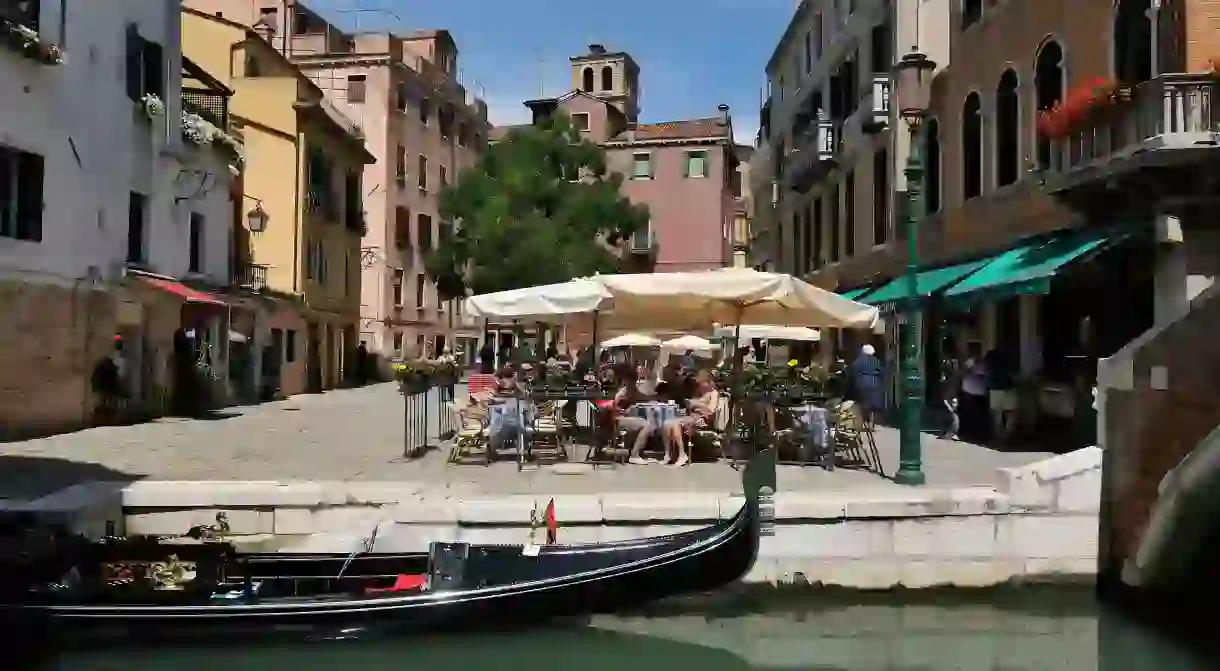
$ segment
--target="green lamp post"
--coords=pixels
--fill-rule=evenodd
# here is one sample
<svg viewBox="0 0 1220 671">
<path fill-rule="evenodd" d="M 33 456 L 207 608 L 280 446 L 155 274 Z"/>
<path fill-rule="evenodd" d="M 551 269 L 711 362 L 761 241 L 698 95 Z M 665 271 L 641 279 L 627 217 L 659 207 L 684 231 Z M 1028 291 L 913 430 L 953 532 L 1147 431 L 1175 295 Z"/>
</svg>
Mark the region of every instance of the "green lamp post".
<svg viewBox="0 0 1220 671">
<path fill-rule="evenodd" d="M 918 231 L 924 215 L 922 192 L 924 173 L 920 132 L 929 107 L 930 87 L 935 65 L 924 53 L 913 52 L 905 55 L 895 68 L 896 99 L 898 103 L 898 114 L 907 125 L 910 133 L 910 144 L 907 164 L 904 171 L 907 189 L 906 227 L 907 261 L 905 272 L 906 291 L 901 308 L 900 343 L 902 358 L 902 397 L 900 409 L 900 456 L 895 481 L 901 484 L 920 485 L 925 484 L 925 475 L 922 470 L 921 429 L 924 400 L 924 381 L 921 374 L 921 335 L 919 331 L 919 319 L 922 301 L 917 284 L 917 273 L 919 264 Z"/>
</svg>

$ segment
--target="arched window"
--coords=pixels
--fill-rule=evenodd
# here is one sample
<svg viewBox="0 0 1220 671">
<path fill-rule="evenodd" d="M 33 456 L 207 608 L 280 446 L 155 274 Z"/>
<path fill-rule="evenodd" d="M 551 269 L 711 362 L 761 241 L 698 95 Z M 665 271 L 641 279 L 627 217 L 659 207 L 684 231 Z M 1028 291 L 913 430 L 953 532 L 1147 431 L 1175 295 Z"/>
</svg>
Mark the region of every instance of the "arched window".
<svg viewBox="0 0 1220 671">
<path fill-rule="evenodd" d="M 612 67 L 607 65 L 601 69 L 601 90 L 604 92 L 612 91 L 614 88 L 614 75 Z"/>
<path fill-rule="evenodd" d="M 1014 70 L 1008 69 L 1002 75 L 996 90 L 995 137 L 995 165 L 997 186 L 1003 186 L 1015 183 L 1019 177 L 1020 165 L 1020 128 L 1018 78 Z"/>
<path fill-rule="evenodd" d="M 590 67 L 584 67 L 582 75 L 582 90 L 586 92 L 592 92 L 594 89 L 594 70 Z"/>
<path fill-rule="evenodd" d="M 982 124 L 981 97 L 975 92 L 968 95 L 963 105 L 961 123 L 962 157 L 962 182 L 963 200 L 968 200 L 981 195 L 983 161 L 982 160 Z"/>
<path fill-rule="evenodd" d="M 1112 51 L 1114 73 L 1117 80 L 1129 85 L 1135 85 L 1151 79 L 1153 66 L 1151 19 L 1147 14 L 1151 4 L 1151 0 L 1118 0 L 1114 17 Z"/>
<path fill-rule="evenodd" d="M 980 21 L 983 13 L 983 0 L 962 0 L 961 7 L 961 28 L 964 29 Z"/>
<path fill-rule="evenodd" d="M 924 140 L 925 185 L 925 197 L 926 212 L 930 214 L 939 212 L 941 208 L 941 147 L 939 123 L 936 119 L 927 119 Z"/>
<path fill-rule="evenodd" d="M 1035 81 L 1036 109 L 1040 112 L 1052 109 L 1063 99 L 1065 80 L 1063 51 L 1058 43 L 1052 40 L 1045 43 L 1039 51 L 1035 61 Z M 1036 144 L 1038 164 L 1040 168 L 1050 168 L 1051 144 L 1050 139 L 1037 132 Z"/>
</svg>

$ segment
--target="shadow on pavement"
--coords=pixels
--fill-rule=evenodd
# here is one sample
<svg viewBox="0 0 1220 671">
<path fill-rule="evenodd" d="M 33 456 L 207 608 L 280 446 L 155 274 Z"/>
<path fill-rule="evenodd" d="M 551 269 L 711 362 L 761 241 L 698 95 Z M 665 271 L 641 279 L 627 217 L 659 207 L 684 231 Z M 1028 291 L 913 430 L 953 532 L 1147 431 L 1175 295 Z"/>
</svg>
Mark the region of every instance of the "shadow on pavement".
<svg viewBox="0 0 1220 671">
<path fill-rule="evenodd" d="M 99 464 L 73 461 L 57 458 L 8 455 L 0 455 L 0 499 L 33 500 L 73 485 L 95 481 L 125 483 L 142 479 L 145 475 L 120 472 Z"/>
</svg>

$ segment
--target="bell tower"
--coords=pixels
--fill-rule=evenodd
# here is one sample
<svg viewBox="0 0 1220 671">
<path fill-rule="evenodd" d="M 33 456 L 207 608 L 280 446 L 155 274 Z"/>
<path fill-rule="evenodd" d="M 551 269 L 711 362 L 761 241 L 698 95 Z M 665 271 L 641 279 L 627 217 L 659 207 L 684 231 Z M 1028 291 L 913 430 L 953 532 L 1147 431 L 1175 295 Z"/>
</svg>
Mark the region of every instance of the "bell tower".
<svg viewBox="0 0 1220 671">
<path fill-rule="evenodd" d="M 608 52 L 602 44 L 589 44 L 587 54 L 570 58 L 572 73 L 572 89 L 576 89 L 602 99 L 618 108 L 629 121 L 636 122 L 639 112 L 639 68 L 630 55 L 624 52 Z"/>
</svg>

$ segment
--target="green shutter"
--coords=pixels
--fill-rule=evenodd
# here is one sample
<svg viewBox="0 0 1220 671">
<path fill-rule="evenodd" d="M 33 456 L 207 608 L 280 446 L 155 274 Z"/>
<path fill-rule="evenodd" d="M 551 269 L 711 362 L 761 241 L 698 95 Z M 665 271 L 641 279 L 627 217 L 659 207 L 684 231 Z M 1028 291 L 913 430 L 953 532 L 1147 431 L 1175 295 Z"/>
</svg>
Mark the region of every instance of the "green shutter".
<svg viewBox="0 0 1220 671">
<path fill-rule="evenodd" d="M 690 172 L 692 153 L 688 152 L 684 154 L 684 159 L 682 169 L 682 174 L 684 178 L 690 177 L 691 170 Z"/>
</svg>

